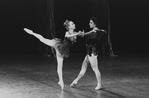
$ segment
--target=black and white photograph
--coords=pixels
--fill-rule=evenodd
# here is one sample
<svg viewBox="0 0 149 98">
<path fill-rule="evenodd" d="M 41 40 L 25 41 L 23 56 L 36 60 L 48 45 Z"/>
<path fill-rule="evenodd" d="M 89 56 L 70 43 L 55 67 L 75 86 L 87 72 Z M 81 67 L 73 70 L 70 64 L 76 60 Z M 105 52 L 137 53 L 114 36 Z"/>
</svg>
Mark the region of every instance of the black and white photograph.
<svg viewBox="0 0 149 98">
<path fill-rule="evenodd" d="M 0 98 L 148 98 L 149 94 L 149 26 L 149 0 L 0 0 Z"/>
</svg>

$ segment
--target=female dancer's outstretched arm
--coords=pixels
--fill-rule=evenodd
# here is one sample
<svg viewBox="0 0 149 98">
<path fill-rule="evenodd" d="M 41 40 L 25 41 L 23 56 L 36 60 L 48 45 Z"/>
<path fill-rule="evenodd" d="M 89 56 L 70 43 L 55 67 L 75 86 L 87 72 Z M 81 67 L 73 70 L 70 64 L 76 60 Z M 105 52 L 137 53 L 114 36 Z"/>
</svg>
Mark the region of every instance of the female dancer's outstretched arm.
<svg viewBox="0 0 149 98">
<path fill-rule="evenodd" d="M 53 46 L 55 45 L 56 41 L 57 40 L 51 39 L 47 39 L 42 36 L 39 34 L 33 32 L 33 31 L 26 28 L 24 28 L 24 31 L 28 32 L 27 33 L 32 35 L 39 39 L 40 41 L 47 45 L 52 47 Z"/>
<path fill-rule="evenodd" d="M 71 33 L 66 32 L 65 37 L 69 37 L 68 38 L 77 36 L 81 34 L 83 32 L 79 31 L 78 33 L 76 32 L 73 34 L 69 34 Z"/>
</svg>

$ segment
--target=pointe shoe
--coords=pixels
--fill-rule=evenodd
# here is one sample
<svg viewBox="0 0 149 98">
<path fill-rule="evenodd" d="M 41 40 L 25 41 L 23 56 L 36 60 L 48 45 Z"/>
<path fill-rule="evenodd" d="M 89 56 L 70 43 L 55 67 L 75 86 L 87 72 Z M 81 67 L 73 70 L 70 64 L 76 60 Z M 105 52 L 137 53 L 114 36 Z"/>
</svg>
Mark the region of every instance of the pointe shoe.
<svg viewBox="0 0 149 98">
<path fill-rule="evenodd" d="M 77 82 L 72 82 L 70 86 L 71 87 L 73 87 L 77 85 Z"/>
<path fill-rule="evenodd" d="M 28 34 L 32 34 L 33 32 L 33 31 L 26 28 L 24 28 L 24 32 L 25 30 Z"/>
<path fill-rule="evenodd" d="M 97 85 L 95 89 L 96 90 L 100 90 L 101 89 L 101 85 Z"/>
<path fill-rule="evenodd" d="M 64 88 L 64 83 L 62 82 L 58 82 L 58 83 L 61 87 L 62 91 Z"/>
</svg>

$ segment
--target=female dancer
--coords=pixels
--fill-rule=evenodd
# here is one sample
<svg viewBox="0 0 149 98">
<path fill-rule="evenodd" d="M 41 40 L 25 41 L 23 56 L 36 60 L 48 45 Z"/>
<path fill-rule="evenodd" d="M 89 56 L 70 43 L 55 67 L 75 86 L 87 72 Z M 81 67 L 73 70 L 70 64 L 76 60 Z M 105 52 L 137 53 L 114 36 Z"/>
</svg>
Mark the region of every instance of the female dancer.
<svg viewBox="0 0 149 98">
<path fill-rule="evenodd" d="M 75 24 L 71 21 L 66 20 L 64 23 L 65 28 L 69 31 L 66 31 L 65 36 L 65 38 L 62 42 L 61 40 L 57 38 L 53 39 L 47 39 L 42 36 L 38 34 L 33 32 L 33 31 L 26 28 L 23 29 L 27 32 L 27 33 L 32 35 L 39 39 L 39 40 L 45 44 L 54 48 L 56 52 L 57 64 L 58 64 L 57 68 L 57 72 L 58 74 L 59 80 L 58 84 L 60 85 L 62 90 L 63 90 L 64 86 L 63 77 L 62 70 L 63 66 L 63 62 L 64 58 L 68 58 L 69 54 L 69 49 L 72 45 L 75 41 L 76 43 L 77 35 L 80 35 L 81 33 L 81 31 L 77 32 L 73 31 L 75 30 Z"/>
<path fill-rule="evenodd" d="M 83 77 L 87 69 L 89 62 L 92 68 L 95 73 L 97 81 L 97 85 L 95 89 L 97 90 L 101 88 L 101 76 L 100 72 L 98 68 L 98 62 L 97 57 L 98 55 L 96 46 L 98 42 L 103 34 L 104 31 L 106 34 L 106 31 L 101 29 L 98 29 L 97 24 L 97 19 L 93 17 L 89 19 L 91 20 L 90 21 L 89 25 L 91 29 L 92 27 L 92 30 L 86 33 L 82 32 L 84 33 L 84 36 L 88 37 L 86 38 L 86 42 L 87 54 L 82 64 L 82 67 L 80 72 L 76 79 L 71 83 L 70 87 L 72 87 L 76 85 L 79 80 Z"/>
</svg>

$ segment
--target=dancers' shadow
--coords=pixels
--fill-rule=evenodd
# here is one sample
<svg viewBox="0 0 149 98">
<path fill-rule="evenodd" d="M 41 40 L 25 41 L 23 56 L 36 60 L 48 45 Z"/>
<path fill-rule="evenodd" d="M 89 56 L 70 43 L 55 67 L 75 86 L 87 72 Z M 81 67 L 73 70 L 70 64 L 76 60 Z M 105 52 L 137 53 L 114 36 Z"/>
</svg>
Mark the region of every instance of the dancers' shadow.
<svg viewBox="0 0 149 98">
<path fill-rule="evenodd" d="M 81 89 L 74 88 L 70 89 L 72 91 L 69 91 L 72 95 L 76 97 L 91 98 L 127 98 L 124 96 L 119 94 L 105 89 L 106 88 L 101 88 L 100 90 L 88 89 L 84 90 L 86 89 Z"/>
<path fill-rule="evenodd" d="M 127 98 L 124 96 L 111 91 L 107 90 L 104 88 L 100 89 L 102 90 L 97 91 L 96 92 L 98 97 L 96 98 L 102 98 L 103 96 L 107 96 L 107 98 L 111 98 L 109 97 L 116 98 Z M 102 94 L 101 92 L 102 91 Z"/>
<path fill-rule="evenodd" d="M 76 96 L 69 92 L 70 91 L 61 90 L 58 95 L 58 98 L 75 98 Z"/>
</svg>

